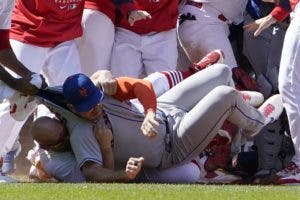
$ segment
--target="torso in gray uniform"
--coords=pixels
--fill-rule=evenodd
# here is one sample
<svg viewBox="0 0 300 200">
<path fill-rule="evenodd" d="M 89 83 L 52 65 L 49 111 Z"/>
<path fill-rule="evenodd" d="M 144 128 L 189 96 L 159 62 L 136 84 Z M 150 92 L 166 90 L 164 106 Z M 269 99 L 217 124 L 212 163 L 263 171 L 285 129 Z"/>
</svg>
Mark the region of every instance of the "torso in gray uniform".
<svg viewBox="0 0 300 200">
<path fill-rule="evenodd" d="M 159 122 L 158 133 L 156 137 L 152 139 L 147 138 L 149 137 L 144 136 L 141 130 L 141 126 L 144 119 L 144 111 L 139 106 L 141 105 L 129 102 L 126 103 L 115 100 L 111 98 L 106 98 L 103 102 L 104 110 L 108 117 L 111 124 L 114 137 L 114 149 L 115 163 L 117 167 L 124 167 L 129 157 L 138 157 L 143 156 L 145 159 L 143 166 L 148 167 L 156 167 L 160 165 L 163 153 L 164 153 L 166 146 L 167 123 L 165 121 L 166 119 L 160 111 L 157 111 L 157 121 Z"/>
</svg>

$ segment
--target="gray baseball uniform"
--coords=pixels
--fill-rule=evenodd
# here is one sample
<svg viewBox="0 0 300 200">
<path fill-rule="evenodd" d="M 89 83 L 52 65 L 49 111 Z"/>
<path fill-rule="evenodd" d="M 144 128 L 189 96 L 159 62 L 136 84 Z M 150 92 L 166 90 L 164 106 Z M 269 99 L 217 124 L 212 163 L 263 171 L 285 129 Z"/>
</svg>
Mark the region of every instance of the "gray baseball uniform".
<svg viewBox="0 0 300 200">
<path fill-rule="evenodd" d="M 225 119 L 227 119 L 241 127 L 254 132 L 260 130 L 263 125 L 264 117 L 259 111 L 245 103 L 235 89 L 225 86 L 219 86 L 229 84 L 231 77 L 231 73 L 228 67 L 224 65 L 214 65 L 216 66 L 195 74 L 182 82 L 158 98 L 157 120 L 161 123 L 158 128 L 158 133 L 155 139 L 150 140 L 143 135 L 140 129 L 144 116 L 143 112 L 139 110 L 134 104 L 128 104 L 115 100 L 111 98 L 107 98 L 103 101 L 104 109 L 111 123 L 114 136 L 114 153 L 116 166 L 124 167 L 129 157 L 136 156 L 141 156 L 145 157 L 144 167 L 153 167 L 166 168 L 178 164 L 189 161 L 201 153 L 202 151 L 216 134 Z M 78 162 L 80 165 L 87 159 L 93 158 L 99 160 L 97 154 L 87 156 L 89 149 L 93 148 L 94 139 L 87 139 L 86 133 L 81 135 L 78 131 L 71 133 L 71 143 Z M 79 158 L 77 154 L 86 156 L 86 158 Z M 90 140 L 91 144 L 87 145 Z"/>
<path fill-rule="evenodd" d="M 166 168 L 183 163 L 188 162 L 200 154 L 207 145 L 217 133 L 224 121 L 226 119 L 249 131 L 257 132 L 262 128 L 264 120 L 264 116 L 256 109 L 246 104 L 236 90 L 227 86 L 223 86 L 229 84 L 231 77 L 231 71 L 226 65 L 217 64 L 212 67 L 195 74 L 182 82 L 158 98 L 157 120 L 159 121 L 158 133 L 155 139 L 149 139 L 144 136 L 140 129 L 144 116 L 143 112 L 135 104 L 131 103 L 121 102 L 108 97 L 103 102 L 104 110 L 111 124 L 114 137 L 114 153 L 116 166 L 124 168 L 129 157 L 143 156 L 145 159 L 144 166 L 152 168 Z M 93 132 L 93 124 L 81 119 L 76 119 L 76 122 L 68 122 L 74 119 L 75 115 L 68 114 L 66 117 L 68 121 L 67 125 L 70 130 L 71 144 L 78 164 L 80 168 L 85 161 L 93 161 L 101 163 L 101 154 Z"/>
</svg>

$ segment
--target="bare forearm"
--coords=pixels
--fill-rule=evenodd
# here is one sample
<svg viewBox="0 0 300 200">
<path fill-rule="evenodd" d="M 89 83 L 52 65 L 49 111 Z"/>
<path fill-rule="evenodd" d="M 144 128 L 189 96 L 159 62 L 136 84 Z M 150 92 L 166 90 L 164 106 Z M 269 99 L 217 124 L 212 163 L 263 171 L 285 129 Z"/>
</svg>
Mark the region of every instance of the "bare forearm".
<svg viewBox="0 0 300 200">
<path fill-rule="evenodd" d="M 109 169 L 114 169 L 114 157 L 112 148 L 104 149 L 101 148 L 101 152 L 103 160 L 103 167 Z"/>
<path fill-rule="evenodd" d="M 16 79 L 5 70 L 5 68 L 0 65 L 0 80 L 1 80 L 6 84 L 12 88 L 14 89 L 18 89 L 16 87 Z"/>
<path fill-rule="evenodd" d="M 22 77 L 30 77 L 32 73 L 29 69 L 28 69 L 19 61 L 18 60 L 15 55 L 12 49 L 4 49 L 0 51 L 0 63 L 4 66 L 10 69 Z"/>
<path fill-rule="evenodd" d="M 92 164 L 88 164 L 87 166 L 83 166 L 83 168 L 82 170 L 85 177 L 88 182 L 100 182 L 98 183 L 107 182 L 129 182 L 130 180 L 125 172 L 125 170 L 116 170 L 106 169 L 101 166 L 101 165 L 94 163 Z"/>
</svg>

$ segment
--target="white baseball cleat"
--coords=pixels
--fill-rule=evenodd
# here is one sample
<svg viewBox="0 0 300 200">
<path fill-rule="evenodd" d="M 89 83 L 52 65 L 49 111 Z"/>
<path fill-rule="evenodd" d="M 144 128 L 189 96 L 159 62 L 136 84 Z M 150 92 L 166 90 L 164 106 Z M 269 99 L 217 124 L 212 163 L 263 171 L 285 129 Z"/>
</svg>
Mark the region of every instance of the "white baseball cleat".
<svg viewBox="0 0 300 200">
<path fill-rule="evenodd" d="M 268 124 L 273 122 L 278 119 L 283 111 L 284 108 L 281 96 L 280 94 L 276 94 L 267 99 L 258 109 L 265 117 L 265 124 Z"/>
<path fill-rule="evenodd" d="M 268 98 L 258 109 L 263 115 L 265 118 L 264 125 L 266 125 L 275 121 L 279 118 L 284 109 L 282 100 L 280 94 L 276 94 Z M 253 131 L 243 130 L 245 129 L 241 130 L 241 134 L 242 134 L 247 138 L 252 138 L 257 135 L 260 131 L 252 132 Z"/>
<path fill-rule="evenodd" d="M 250 105 L 254 107 L 258 107 L 259 106 L 264 102 L 264 98 L 263 94 L 259 93 L 261 92 L 251 91 L 239 91 L 242 96 L 243 99 Z"/>
<path fill-rule="evenodd" d="M 17 92 L 9 99 L 10 105 L 10 115 L 17 121 L 22 121 L 26 120 L 29 116 L 35 109 L 37 105 L 36 102 L 32 96 L 25 95 L 19 92 Z"/>
<path fill-rule="evenodd" d="M 299 165 L 296 165 L 292 160 L 285 168 L 277 172 L 276 175 L 281 178 L 290 176 L 297 171 L 299 171 L 300 170 L 298 166 Z"/>
<path fill-rule="evenodd" d="M 297 166 L 298 169 L 294 170 L 294 172 L 289 175 L 288 175 L 284 177 L 280 177 L 276 182 L 276 184 L 281 185 L 300 185 L 300 170 Z"/>
</svg>

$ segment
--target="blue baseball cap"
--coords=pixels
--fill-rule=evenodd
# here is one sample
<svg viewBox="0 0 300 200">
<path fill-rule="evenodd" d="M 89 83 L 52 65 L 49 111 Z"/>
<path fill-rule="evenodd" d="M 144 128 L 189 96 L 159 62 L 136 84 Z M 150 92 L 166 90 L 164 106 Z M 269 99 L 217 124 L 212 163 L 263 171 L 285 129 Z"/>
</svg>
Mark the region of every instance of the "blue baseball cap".
<svg viewBox="0 0 300 200">
<path fill-rule="evenodd" d="M 66 79 L 63 85 L 63 94 L 66 99 L 68 103 L 72 104 L 77 112 L 86 112 L 90 110 L 94 107 L 100 102 L 101 102 L 104 96 L 104 93 L 97 87 L 93 83 L 90 78 L 83 74 L 76 74 L 71 76 Z"/>
</svg>

